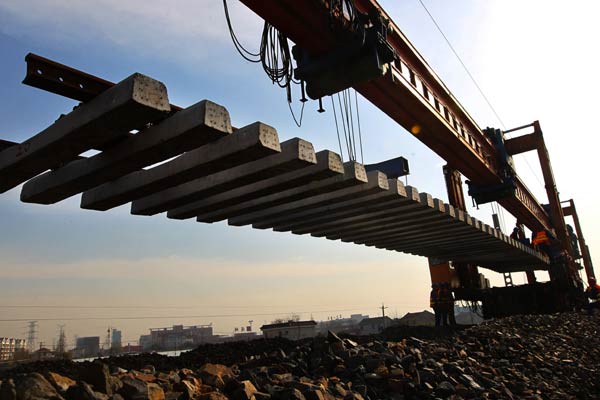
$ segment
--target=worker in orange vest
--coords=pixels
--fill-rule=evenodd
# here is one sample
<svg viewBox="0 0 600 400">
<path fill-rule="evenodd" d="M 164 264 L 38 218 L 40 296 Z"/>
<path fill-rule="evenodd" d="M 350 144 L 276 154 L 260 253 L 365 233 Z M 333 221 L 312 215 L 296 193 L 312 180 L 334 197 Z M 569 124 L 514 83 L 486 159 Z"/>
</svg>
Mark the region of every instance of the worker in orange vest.
<svg viewBox="0 0 600 400">
<path fill-rule="evenodd" d="M 550 246 L 551 242 L 547 231 L 543 230 L 537 232 L 534 237 L 532 241 L 533 247 L 537 250 L 545 253 L 550 256 Z"/>
<path fill-rule="evenodd" d="M 532 244 L 535 246 L 545 245 L 549 245 L 550 241 L 548 236 L 545 230 L 541 230 L 543 231 L 538 231 L 533 239 Z"/>
<path fill-rule="evenodd" d="M 589 285 L 585 293 L 587 297 L 590 301 L 587 306 L 588 315 L 592 316 L 594 308 L 600 308 L 600 285 L 597 284 L 595 278 L 589 278 Z"/>
</svg>

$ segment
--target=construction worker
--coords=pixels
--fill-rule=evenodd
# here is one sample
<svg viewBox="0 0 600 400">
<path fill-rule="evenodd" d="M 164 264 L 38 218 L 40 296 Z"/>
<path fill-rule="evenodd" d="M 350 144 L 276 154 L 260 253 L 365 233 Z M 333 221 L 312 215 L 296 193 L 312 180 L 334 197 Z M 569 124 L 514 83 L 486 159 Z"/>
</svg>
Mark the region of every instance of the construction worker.
<svg viewBox="0 0 600 400">
<path fill-rule="evenodd" d="M 522 225 L 518 224 L 517 224 L 513 230 L 510 236 L 510 238 L 511 238 L 519 242 L 528 246 L 532 245 L 531 244 L 530 241 L 526 237 L 525 233 L 523 230 Z"/>
<path fill-rule="evenodd" d="M 595 278 L 589 278 L 589 285 L 585 293 L 588 299 L 590 300 L 587 306 L 588 315 L 592 316 L 594 308 L 600 308 L 600 286 L 596 282 Z"/>
<path fill-rule="evenodd" d="M 543 230 L 537 232 L 533 238 L 532 243 L 534 248 L 539 251 L 546 253 L 548 255 L 550 255 L 550 239 L 547 231 Z"/>
<path fill-rule="evenodd" d="M 537 231 L 532 241 L 532 243 L 534 247 L 542 245 L 549 245 L 550 241 L 548 236 L 545 230 Z"/>
<path fill-rule="evenodd" d="M 571 240 L 571 246 L 573 250 L 573 259 L 577 259 L 581 258 L 581 254 L 580 252 L 578 238 L 574 231 L 572 226 L 568 224 L 567 225 L 567 230 L 569 237 L 570 242 Z"/>
<path fill-rule="evenodd" d="M 514 228 L 510 236 L 510 238 L 514 239 L 515 240 L 519 240 L 520 238 L 520 230 L 518 226 Z"/>
<path fill-rule="evenodd" d="M 439 284 L 433 283 L 431 286 L 432 289 L 430 293 L 430 307 L 433 309 L 435 318 L 435 325 L 436 327 L 440 326 L 441 319 L 440 306 L 441 305 L 439 296 L 440 292 Z"/>
<path fill-rule="evenodd" d="M 449 283 L 443 283 L 441 290 L 441 299 L 444 307 L 446 311 L 447 320 L 450 325 L 456 325 L 454 310 L 454 304 L 455 300 Z"/>
<path fill-rule="evenodd" d="M 448 320 L 451 311 L 453 315 L 454 299 L 448 283 L 441 283 L 439 286 L 439 296 L 440 318 L 443 326 L 448 326 Z"/>
</svg>

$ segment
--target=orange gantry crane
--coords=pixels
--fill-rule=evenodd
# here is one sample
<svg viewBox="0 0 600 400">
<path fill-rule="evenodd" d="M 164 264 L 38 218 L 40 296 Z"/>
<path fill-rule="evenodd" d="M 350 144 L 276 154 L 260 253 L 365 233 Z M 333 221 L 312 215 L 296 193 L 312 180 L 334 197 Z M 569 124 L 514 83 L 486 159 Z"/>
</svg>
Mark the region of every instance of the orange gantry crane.
<svg viewBox="0 0 600 400">
<path fill-rule="evenodd" d="M 484 313 L 491 317 L 523 312 L 540 312 L 566 309 L 582 301 L 583 283 L 579 274 L 580 266 L 577 260 L 581 259 L 588 280 L 595 278 L 589 250 L 586 245 L 573 200 L 564 209 L 559 196 L 539 121 L 510 130 L 481 129 L 462 106 L 381 6 L 374 0 L 280 0 L 268 2 L 257 0 L 240 0 L 248 7 L 295 44 L 293 52 L 297 65 L 295 75 L 311 98 L 317 99 L 352 87 L 446 161 L 444 172 L 450 204 L 466 211 L 461 175 L 468 179 L 469 193 L 478 204 L 496 201 L 516 218 L 518 226 L 525 226 L 533 232 L 545 231 L 553 239 L 551 263 L 548 269 L 551 281 L 545 284 L 535 282 L 535 277 L 529 266 L 524 265 L 522 270 L 527 272 L 528 286 L 487 289 L 476 266 L 454 263 L 450 260 L 429 260 L 433 280 L 448 280 L 454 273 L 458 279 L 455 291 L 457 298 L 484 302 Z M 513 166 L 512 156 L 531 151 L 537 151 L 549 203 L 541 204 L 520 179 Z M 575 233 L 565 221 L 565 216 L 574 216 Z M 526 133 L 508 140 L 505 134 L 516 131 Z"/>
<path fill-rule="evenodd" d="M 574 201 L 561 202 L 540 125 L 536 122 L 507 131 L 479 127 L 375 0 L 279 0 L 274 1 L 240 0 L 265 20 L 262 51 L 268 47 L 266 41 L 276 37 L 286 58 L 295 57 L 297 67 L 291 72 L 289 63 L 283 72 L 290 84 L 292 74 L 300 83 L 303 93 L 316 100 L 352 87 L 445 160 L 444 174 L 452 213 L 467 211 L 461 178 L 466 176 L 470 196 L 479 204 L 496 201 L 516 218 L 518 228 L 509 248 L 526 253 L 534 251 L 525 247 L 524 226 L 533 232 L 543 232 L 550 240 L 543 261 L 510 270 L 527 272 L 528 285 L 489 288 L 476 266 L 457 259 L 429 259 L 432 282 L 452 282 L 457 299 L 482 302 L 485 317 L 494 317 L 522 313 L 550 312 L 570 309 L 585 301 L 580 269 L 584 268 L 588 281 L 595 277 L 592 262 L 581 228 Z M 136 107 L 137 113 L 112 110 L 108 94 L 114 83 L 31 54 L 26 57 L 28 71 L 24 83 L 81 101 L 83 105 L 78 114 L 90 114 L 110 126 L 109 135 L 95 137 L 80 126 L 75 133 L 64 119 L 54 124 L 67 131 L 64 135 L 55 134 L 58 128 L 49 129 L 20 144 L 0 140 L 0 161 L 7 162 L 0 176 L 0 191 L 5 191 L 47 170 L 53 170 L 27 184 L 21 195 L 24 201 L 49 204 L 83 191 L 82 207 L 103 210 L 157 192 L 161 209 L 141 211 L 144 200 L 136 201 L 132 208 L 133 214 L 150 215 L 176 207 L 165 193 L 169 187 L 181 184 L 191 156 L 172 161 L 180 175 L 163 179 L 162 171 L 135 171 L 143 167 L 206 144 L 185 140 L 187 131 L 180 132 L 166 144 L 160 134 L 171 130 L 168 121 L 182 109 L 169 103 L 162 85 L 136 73 L 119 84 L 120 90 L 129 93 L 131 85 L 156 86 L 154 92 L 163 93 L 152 107 Z M 537 151 L 546 187 L 548 204 L 542 204 L 535 198 L 516 173 L 511 156 L 529 151 Z M 218 128 L 212 127 L 204 140 L 214 141 L 233 131 L 224 108 L 200 102 L 195 107 L 223 122 Z M 232 157 L 223 143 L 221 160 L 214 160 L 214 168 L 226 169 L 268 155 L 249 146 L 252 158 Z M 450 243 L 463 251 L 496 259 L 501 256 L 471 243 L 466 245 L 453 238 Z M 128 118 L 146 122 L 141 129 L 152 130 L 150 135 L 136 136 L 123 126 Z M 76 155 L 90 148 L 101 150 L 82 170 Z M 192 184 L 193 199 L 186 194 L 176 200 L 194 201 L 209 191 L 203 181 L 201 190 Z M 91 206 L 87 203 L 101 193 L 111 197 L 115 204 Z M 232 176 L 221 177 L 229 184 L 238 180 L 249 186 L 240 166 Z M 551 280 L 545 283 L 535 282 L 535 268 L 548 270 Z M 233 225 L 255 223 L 254 217 L 231 222 L 240 210 L 226 216 Z M 272 79 L 280 79 L 283 73 L 263 64 Z M 376 240 L 389 246 L 387 233 L 376 231 Z M 271 199 L 260 207 L 275 207 L 285 201 Z M 250 138 L 259 125 L 240 129 Z M 285 199 L 307 198 L 310 193 L 294 193 Z M 244 193 L 253 199 L 266 193 L 264 187 L 256 193 Z M 526 132 L 509 140 L 504 134 L 515 131 Z M 268 190 L 274 191 L 292 183 L 283 181 Z M 413 243 L 430 234 L 433 228 L 429 226 Z M 564 221 L 566 216 L 573 216 L 574 230 Z M 365 203 L 347 196 L 342 199 L 353 204 Z M 500 240 L 502 235 L 492 229 L 488 234 Z M 428 246 L 424 255 L 439 255 Z M 411 226 L 421 229 L 421 220 L 416 219 Z M 296 44 L 289 55 L 288 39 Z M 198 222 L 213 222 L 214 215 L 206 221 L 198 215 Z M 377 168 L 388 169 L 388 163 L 380 163 Z M 349 203 L 343 212 L 354 213 Z M 321 227 L 336 225 L 328 220 Z M 363 238 L 354 242 L 371 243 Z M 100 191 L 92 189 L 105 183 Z M 312 204 L 317 208 L 328 202 Z M 206 149 L 198 148 L 204 156 Z"/>
</svg>

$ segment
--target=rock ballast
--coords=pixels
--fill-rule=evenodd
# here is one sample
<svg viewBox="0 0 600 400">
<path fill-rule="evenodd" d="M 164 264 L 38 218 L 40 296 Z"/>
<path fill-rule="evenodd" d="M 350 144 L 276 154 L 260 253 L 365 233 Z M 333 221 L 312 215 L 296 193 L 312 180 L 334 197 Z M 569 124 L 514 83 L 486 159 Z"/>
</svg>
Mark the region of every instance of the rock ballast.
<svg viewBox="0 0 600 400">
<path fill-rule="evenodd" d="M 331 332 L 327 337 L 294 342 L 283 340 L 263 340 L 203 346 L 177 357 L 168 357 L 155 354 L 115 357 L 91 363 L 53 362 L 24 364 L 10 370 L 0 372 L 0 400 L 88 399 L 93 400 L 157 400 L 196 399 L 272 400 L 454 399 L 600 399 L 600 318 L 578 313 L 565 313 L 555 315 L 517 316 L 489 322 L 471 328 L 451 330 L 393 328 L 376 337 L 341 338 Z"/>
</svg>

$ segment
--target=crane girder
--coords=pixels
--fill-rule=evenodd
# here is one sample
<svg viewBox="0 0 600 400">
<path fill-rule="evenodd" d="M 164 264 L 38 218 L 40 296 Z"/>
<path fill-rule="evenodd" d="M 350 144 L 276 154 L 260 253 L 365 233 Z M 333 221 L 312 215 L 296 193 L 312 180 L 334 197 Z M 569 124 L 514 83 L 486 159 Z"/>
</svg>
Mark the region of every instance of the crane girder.
<svg viewBox="0 0 600 400">
<path fill-rule="evenodd" d="M 397 26 L 375 0 L 355 0 L 356 8 L 365 14 L 375 10 L 385 19 L 389 21 L 387 40 L 397 54 L 397 59 L 390 65 L 386 75 L 354 86 L 357 91 L 416 137 L 471 181 L 480 185 L 494 185 L 502 182 L 494 146 L 481 129 Z M 331 23 L 326 0 L 309 1 L 281 0 L 270 2 L 255 0 L 240 0 L 248 7 L 287 36 L 291 41 L 315 54 L 323 54 L 335 48 L 337 39 L 330 28 Z M 553 229 L 549 216 L 540 203 L 517 176 L 515 182 L 516 190 L 512 196 L 497 200 L 501 205 L 531 230 Z"/>
</svg>

